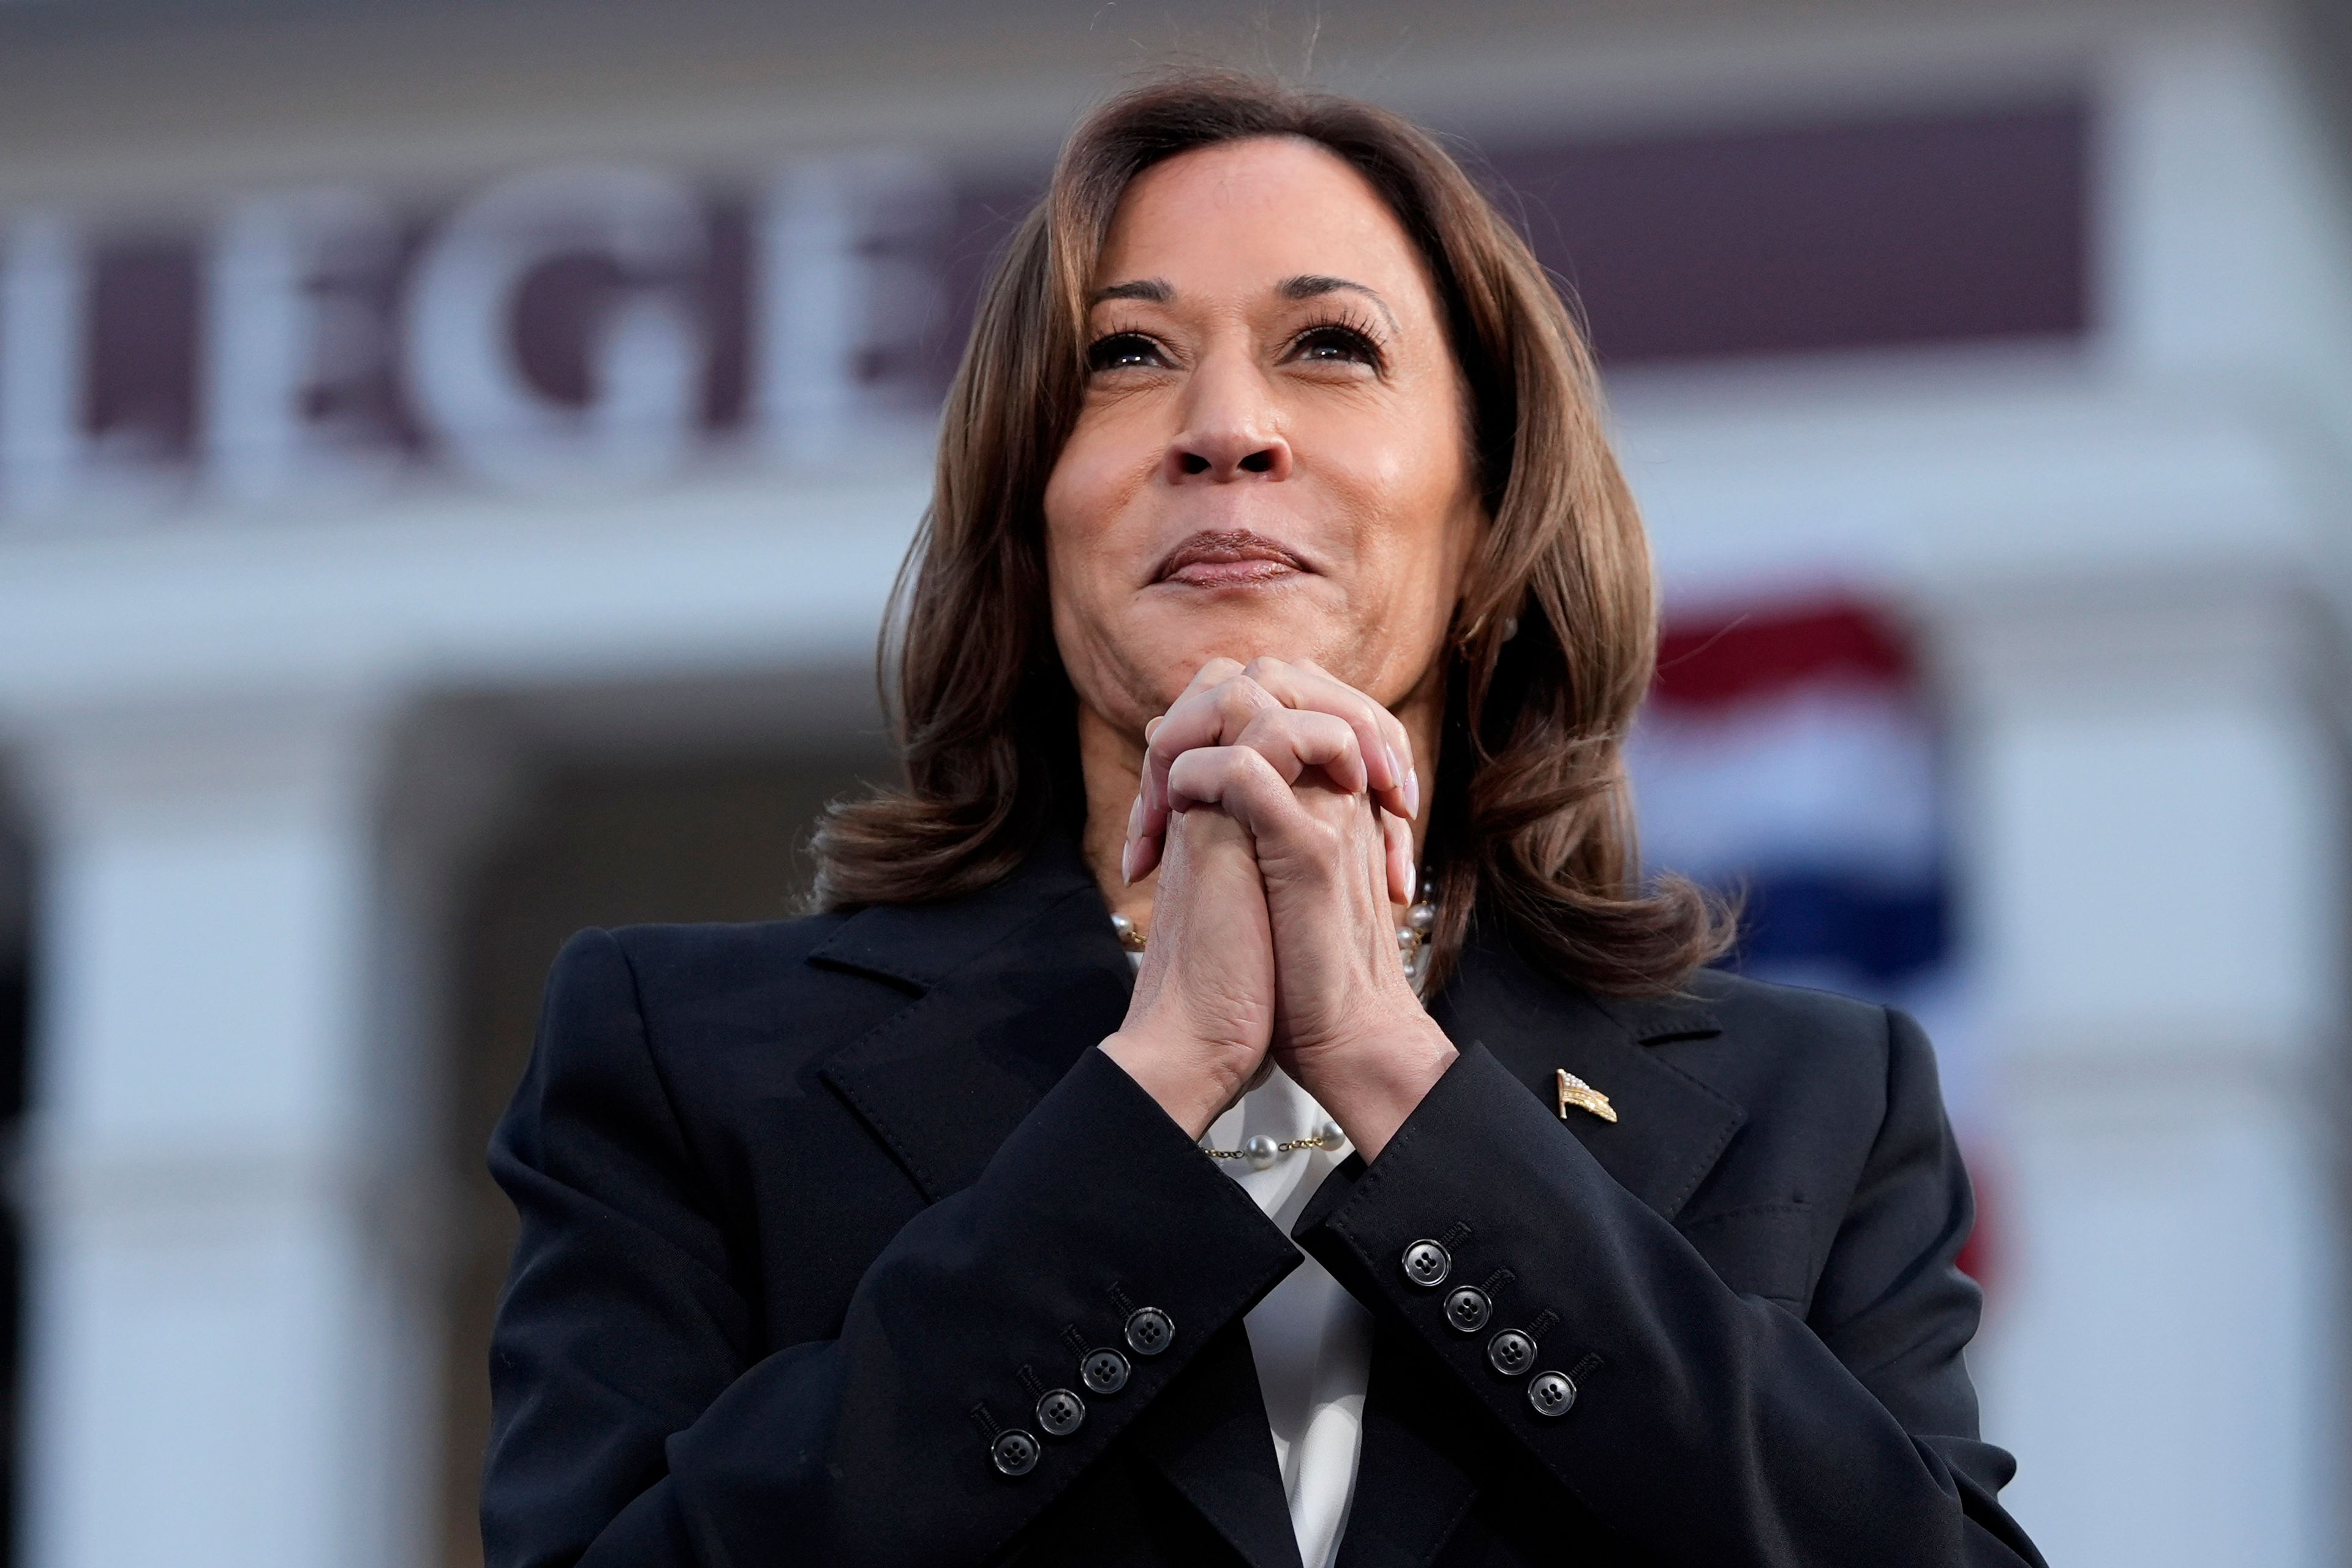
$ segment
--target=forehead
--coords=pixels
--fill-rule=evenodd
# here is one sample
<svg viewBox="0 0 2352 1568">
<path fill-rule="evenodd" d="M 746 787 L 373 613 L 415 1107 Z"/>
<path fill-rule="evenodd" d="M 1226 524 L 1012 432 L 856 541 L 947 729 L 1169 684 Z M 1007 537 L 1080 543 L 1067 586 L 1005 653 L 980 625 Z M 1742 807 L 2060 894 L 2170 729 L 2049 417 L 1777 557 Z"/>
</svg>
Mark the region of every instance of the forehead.
<svg viewBox="0 0 2352 1568">
<path fill-rule="evenodd" d="M 1309 141 L 1286 138 L 1235 142 L 1190 151 L 1149 168 L 1130 184 L 1118 207 L 1097 268 L 1096 287 L 1140 279 L 1164 279 L 1181 297 L 1266 291 L 1286 279 L 1308 275 L 1348 277 L 1384 291 L 1400 309 L 1427 291 L 1420 258 L 1392 211 L 1364 177 L 1331 151 Z"/>
</svg>

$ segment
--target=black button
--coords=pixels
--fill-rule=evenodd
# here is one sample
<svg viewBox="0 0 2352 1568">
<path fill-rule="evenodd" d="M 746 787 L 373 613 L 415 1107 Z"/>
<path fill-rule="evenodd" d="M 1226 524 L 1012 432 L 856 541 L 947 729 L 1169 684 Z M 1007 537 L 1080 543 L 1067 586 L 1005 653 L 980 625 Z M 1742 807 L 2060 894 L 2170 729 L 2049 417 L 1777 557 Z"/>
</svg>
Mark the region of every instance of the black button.
<svg viewBox="0 0 2352 1568">
<path fill-rule="evenodd" d="M 1446 1248 L 1435 1240 L 1423 1239 L 1412 1243 L 1404 1251 L 1402 1261 L 1406 1277 L 1412 1284 L 1425 1289 L 1433 1288 L 1442 1283 L 1450 1272 L 1451 1258 Z"/>
<path fill-rule="evenodd" d="M 1173 1321 L 1167 1313 L 1155 1307 L 1139 1308 L 1129 1315 L 1125 1325 L 1125 1339 L 1130 1349 L 1139 1355 L 1153 1356 L 1166 1350 L 1172 1342 Z"/>
<path fill-rule="evenodd" d="M 1036 1437 L 1025 1430 L 1012 1428 L 1000 1433 L 992 1443 L 991 1457 L 996 1469 L 1009 1477 L 1024 1476 L 1034 1468 L 1041 1453 L 1041 1445 Z"/>
<path fill-rule="evenodd" d="M 1486 1292 L 1477 1287 L 1465 1286 L 1451 1291 L 1445 1300 L 1445 1315 L 1450 1326 L 1463 1333 L 1475 1333 L 1486 1325 L 1491 1317 L 1492 1302 Z"/>
<path fill-rule="evenodd" d="M 1126 1385 L 1129 1375 L 1129 1364 L 1125 1356 L 1114 1349 L 1099 1348 L 1090 1352 L 1083 1358 L 1080 1367 L 1082 1380 L 1087 1389 L 1098 1394 L 1117 1394 Z"/>
<path fill-rule="evenodd" d="M 1528 1371 L 1531 1364 L 1537 1348 L 1534 1341 L 1523 1331 L 1507 1329 L 1497 1332 L 1489 1342 L 1486 1353 L 1490 1363 L 1497 1372 L 1507 1376 L 1517 1376 Z"/>
<path fill-rule="evenodd" d="M 1563 1415 L 1573 1405 L 1577 1396 L 1576 1385 L 1566 1374 L 1552 1371 L 1539 1373 L 1530 1381 L 1528 1393 L 1530 1404 L 1538 1415 L 1548 1417 Z"/>
<path fill-rule="evenodd" d="M 1077 1430 L 1084 1421 L 1086 1413 L 1084 1404 L 1076 1393 L 1066 1389 L 1054 1389 L 1041 1397 L 1036 1407 L 1036 1416 L 1040 1426 L 1046 1435 L 1056 1437 L 1066 1436 Z"/>
</svg>

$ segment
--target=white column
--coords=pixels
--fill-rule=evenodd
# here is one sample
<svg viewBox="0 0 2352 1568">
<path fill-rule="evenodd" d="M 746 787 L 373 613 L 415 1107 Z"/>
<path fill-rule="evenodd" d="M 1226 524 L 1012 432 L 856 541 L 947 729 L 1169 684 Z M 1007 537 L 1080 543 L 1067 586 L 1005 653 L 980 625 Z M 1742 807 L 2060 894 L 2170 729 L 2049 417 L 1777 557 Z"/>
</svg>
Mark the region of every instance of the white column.
<svg viewBox="0 0 2352 1568">
<path fill-rule="evenodd" d="M 1995 1314 L 1975 1356 L 1992 1438 L 2016 1448 L 2023 1467 L 2008 1500 L 2053 1563 L 2192 1568 L 2227 1562 L 2300 1568 L 2336 1561 L 2339 1426 L 2336 1058 L 2341 1048 L 2345 761 L 2321 699 L 2330 664 L 2322 610 L 2281 582 L 2219 574 L 2204 580 L 1980 595 L 1952 624 L 1974 882 L 1965 890 L 1987 990 L 2010 1163 L 1993 1194 L 2005 1251 Z"/>
<path fill-rule="evenodd" d="M 440 1268 L 427 954 L 430 834 L 411 831 L 465 813 L 383 810 L 394 773 L 387 711 L 366 700 L 306 698 L 57 721 L 35 732 L 28 751 L 40 868 L 36 937 L 41 1008 L 35 1058 L 26 1552 L 33 1568 L 392 1567 L 428 1555 Z"/>
</svg>

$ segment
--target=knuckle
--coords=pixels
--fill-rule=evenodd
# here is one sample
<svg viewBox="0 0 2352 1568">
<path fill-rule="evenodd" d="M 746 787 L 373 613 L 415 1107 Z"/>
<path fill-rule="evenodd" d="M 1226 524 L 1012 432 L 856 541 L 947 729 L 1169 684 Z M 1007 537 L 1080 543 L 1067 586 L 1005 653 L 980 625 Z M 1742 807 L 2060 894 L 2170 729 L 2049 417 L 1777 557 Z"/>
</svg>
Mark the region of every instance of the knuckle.
<svg viewBox="0 0 2352 1568">
<path fill-rule="evenodd" d="M 1261 788 L 1288 790 L 1287 783 L 1267 757 L 1257 750 L 1246 750 L 1237 753 L 1243 760 L 1237 765 L 1251 784 Z"/>
<path fill-rule="evenodd" d="M 1262 687 L 1245 676 L 1237 676 L 1220 685 L 1215 693 L 1219 712 L 1228 722 L 1238 725 L 1248 722 L 1251 718 L 1271 705 L 1269 699 Z"/>
<path fill-rule="evenodd" d="M 1290 728 L 1277 710 L 1257 712 L 1242 728 L 1236 739 L 1236 743 L 1255 747 L 1281 743 L 1289 738 Z"/>
<path fill-rule="evenodd" d="M 1335 743 L 1352 748 L 1357 744 L 1359 737 L 1356 728 L 1339 716 L 1324 714 L 1313 715 L 1316 729 Z"/>
</svg>

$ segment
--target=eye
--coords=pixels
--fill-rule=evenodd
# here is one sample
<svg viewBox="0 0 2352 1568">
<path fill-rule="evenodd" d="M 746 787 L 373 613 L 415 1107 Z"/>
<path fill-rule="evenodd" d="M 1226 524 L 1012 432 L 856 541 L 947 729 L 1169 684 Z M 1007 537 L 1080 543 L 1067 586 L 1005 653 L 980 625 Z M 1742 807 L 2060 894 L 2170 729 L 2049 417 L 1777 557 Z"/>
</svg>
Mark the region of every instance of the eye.
<svg viewBox="0 0 2352 1568">
<path fill-rule="evenodd" d="M 1167 363 L 1159 344 L 1142 333 L 1120 331 L 1097 339 L 1087 348 L 1087 362 L 1089 372 L 1097 374 L 1122 369 L 1158 367 Z"/>
<path fill-rule="evenodd" d="M 1291 358 L 1298 363 L 1339 364 L 1358 363 L 1378 370 L 1383 363 L 1379 346 L 1362 330 L 1342 323 L 1329 323 L 1308 328 L 1295 340 Z"/>
</svg>

